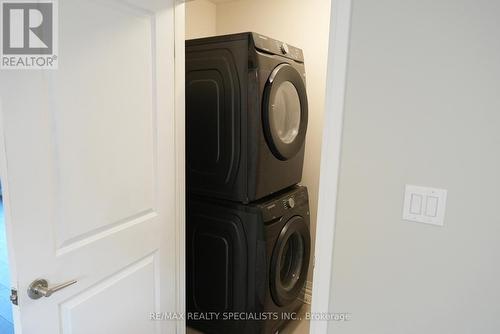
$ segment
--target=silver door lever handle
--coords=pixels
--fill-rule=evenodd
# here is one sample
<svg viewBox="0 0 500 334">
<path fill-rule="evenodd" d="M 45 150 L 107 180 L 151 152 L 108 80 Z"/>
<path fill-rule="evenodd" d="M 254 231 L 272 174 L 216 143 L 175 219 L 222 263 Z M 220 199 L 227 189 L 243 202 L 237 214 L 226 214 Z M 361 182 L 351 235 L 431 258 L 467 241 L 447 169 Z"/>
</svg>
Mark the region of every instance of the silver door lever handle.
<svg viewBox="0 0 500 334">
<path fill-rule="evenodd" d="M 74 284 L 78 282 L 75 280 L 68 281 L 68 282 L 53 286 L 49 288 L 47 280 L 43 279 L 38 279 L 31 283 L 28 289 L 28 294 L 31 299 L 38 299 L 42 297 L 50 297 L 54 293 Z"/>
</svg>

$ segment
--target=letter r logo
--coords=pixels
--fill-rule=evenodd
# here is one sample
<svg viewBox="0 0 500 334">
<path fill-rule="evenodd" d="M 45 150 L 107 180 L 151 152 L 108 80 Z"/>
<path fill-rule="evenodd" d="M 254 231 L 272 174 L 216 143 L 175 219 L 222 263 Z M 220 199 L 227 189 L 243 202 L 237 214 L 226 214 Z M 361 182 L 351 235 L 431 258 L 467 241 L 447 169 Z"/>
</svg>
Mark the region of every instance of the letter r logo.
<svg viewBox="0 0 500 334">
<path fill-rule="evenodd" d="M 2 3 L 2 26 L 3 54 L 26 55 L 37 55 L 52 54 L 53 50 L 53 3 L 40 1 L 28 2 L 22 2 L 6 1 Z"/>
</svg>

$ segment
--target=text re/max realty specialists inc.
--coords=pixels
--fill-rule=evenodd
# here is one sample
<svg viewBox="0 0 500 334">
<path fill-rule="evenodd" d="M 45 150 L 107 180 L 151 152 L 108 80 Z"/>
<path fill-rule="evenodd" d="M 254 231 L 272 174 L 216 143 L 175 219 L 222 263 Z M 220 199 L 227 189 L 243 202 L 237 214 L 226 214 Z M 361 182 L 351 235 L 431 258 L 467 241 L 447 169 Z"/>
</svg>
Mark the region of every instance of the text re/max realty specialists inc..
<svg viewBox="0 0 500 334">
<path fill-rule="evenodd" d="M 295 312 L 190 312 L 186 313 L 166 312 L 152 312 L 149 316 L 150 320 L 155 321 L 181 320 L 206 321 L 215 321 L 219 320 L 226 321 L 243 321 L 254 320 L 258 321 L 273 320 L 301 320 L 303 319 L 313 321 L 350 321 L 353 316 L 349 313 L 316 313 L 306 312 L 302 314 Z"/>
</svg>

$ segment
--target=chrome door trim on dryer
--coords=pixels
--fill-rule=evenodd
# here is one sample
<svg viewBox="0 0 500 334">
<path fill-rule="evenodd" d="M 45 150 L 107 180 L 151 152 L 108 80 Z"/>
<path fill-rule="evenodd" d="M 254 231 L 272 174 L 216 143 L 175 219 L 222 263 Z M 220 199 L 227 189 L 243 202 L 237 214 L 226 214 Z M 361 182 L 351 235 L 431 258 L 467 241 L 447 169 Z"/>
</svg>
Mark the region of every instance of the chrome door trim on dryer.
<svg viewBox="0 0 500 334">
<path fill-rule="evenodd" d="M 308 116 L 308 105 L 306 87 L 303 79 L 300 73 L 293 67 L 290 64 L 282 63 L 273 70 L 266 84 L 264 94 L 262 110 L 265 137 L 271 150 L 276 157 L 281 160 L 288 160 L 292 158 L 300 151 L 304 144 L 307 130 Z"/>
</svg>

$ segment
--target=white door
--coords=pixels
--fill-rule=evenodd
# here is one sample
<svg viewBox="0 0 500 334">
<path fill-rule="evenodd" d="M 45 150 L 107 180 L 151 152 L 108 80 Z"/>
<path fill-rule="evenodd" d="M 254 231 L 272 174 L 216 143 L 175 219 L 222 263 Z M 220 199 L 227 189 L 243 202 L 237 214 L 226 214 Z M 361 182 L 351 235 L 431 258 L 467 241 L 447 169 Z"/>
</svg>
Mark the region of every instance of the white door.
<svg viewBox="0 0 500 334">
<path fill-rule="evenodd" d="M 26 70 L 0 70 L 0 105 L 2 121 L 2 174 L 4 185 L 13 285 L 18 289 L 18 306 L 13 308 L 17 334 L 134 334 L 173 333 L 182 326 L 172 321 L 150 321 L 150 312 L 181 312 L 183 293 L 182 271 L 183 261 L 181 230 L 183 194 L 181 184 L 183 177 L 178 147 L 182 147 L 182 134 L 176 131 L 175 107 L 174 56 L 174 0 L 123 1 L 119 0 L 59 0 L 59 69 L 46 71 Z M 78 282 L 47 297 L 32 300 L 26 292 L 31 283 L 39 278 L 46 279 L 50 286 L 74 280 Z"/>
</svg>

